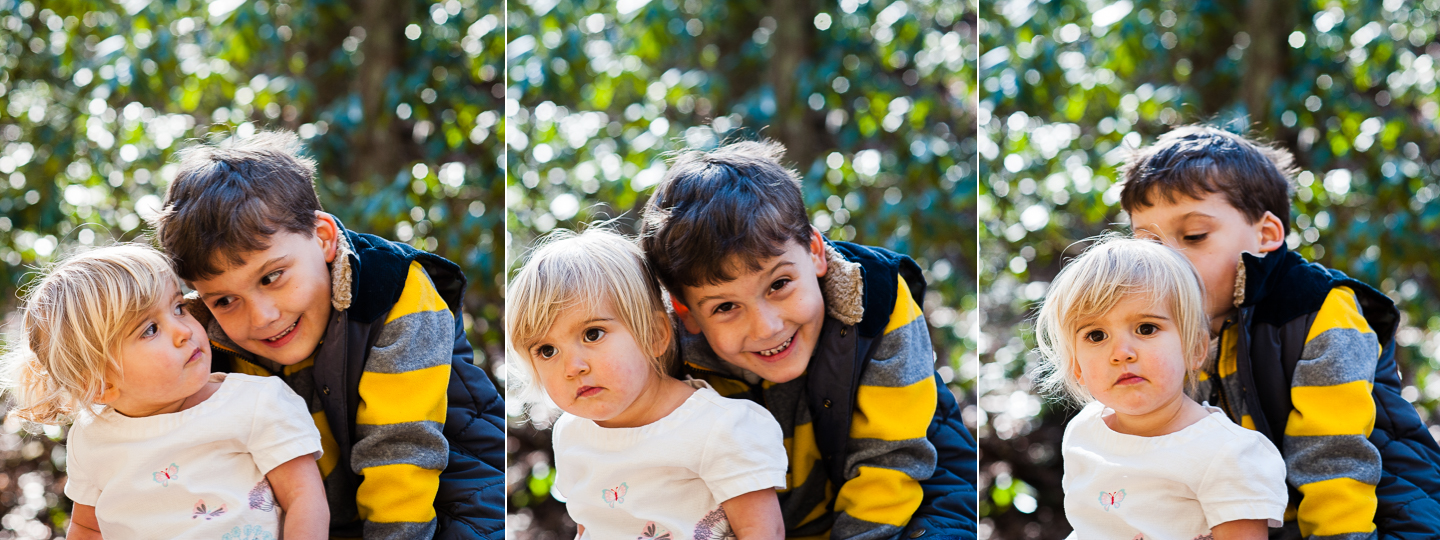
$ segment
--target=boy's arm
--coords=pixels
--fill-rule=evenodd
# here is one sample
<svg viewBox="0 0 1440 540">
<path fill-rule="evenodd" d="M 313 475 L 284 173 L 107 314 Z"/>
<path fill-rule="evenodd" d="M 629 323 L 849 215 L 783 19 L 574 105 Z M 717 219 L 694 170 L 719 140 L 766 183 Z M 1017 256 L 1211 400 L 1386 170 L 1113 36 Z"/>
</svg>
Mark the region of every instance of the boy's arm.
<svg viewBox="0 0 1440 540">
<path fill-rule="evenodd" d="M 1362 316 L 1354 294 L 1349 288 L 1338 287 L 1331 290 L 1311 326 L 1291 383 L 1292 410 L 1287 423 L 1283 442 L 1288 482 L 1303 494 L 1296 517 L 1304 537 L 1372 534 L 1375 530 L 1374 520 L 1377 503 L 1375 489 L 1381 475 L 1381 459 L 1378 451 L 1367 439 L 1374 427 L 1376 412 L 1372 395 L 1373 379 L 1380 348 L 1376 335 Z"/>
<path fill-rule="evenodd" d="M 95 514 L 95 508 L 90 505 L 75 503 L 72 510 L 71 522 L 66 534 L 66 539 L 81 540 L 101 540 L 102 536 L 99 530 L 98 521 Z"/>
<path fill-rule="evenodd" d="M 903 280 L 898 278 L 896 305 L 878 345 L 878 352 L 865 369 L 857 393 L 845 468 L 847 480 L 839 489 L 835 505 L 836 517 L 831 534 L 832 538 L 892 538 L 898 536 L 922 503 L 923 493 L 920 482 L 933 475 L 937 460 L 936 448 L 926 437 L 937 403 L 937 387 L 934 381 L 934 354 L 925 320 Z"/>
<path fill-rule="evenodd" d="M 448 460 L 448 444 L 442 432 L 445 419 L 453 337 L 453 316 L 419 263 L 412 263 L 401 296 L 389 313 L 375 345 L 371 348 L 359 385 L 360 402 L 356 416 L 358 440 L 353 447 L 350 467 L 362 478 L 356 497 L 366 540 L 428 538 L 434 535 L 436 523 L 434 504 L 439 485 L 439 477 Z"/>
<path fill-rule="evenodd" d="M 722 508 L 737 540 L 747 540 L 762 539 L 783 540 L 785 536 L 785 529 L 778 499 L 775 489 L 770 488 L 751 492 L 734 497 L 721 503 Z"/>
<path fill-rule="evenodd" d="M 292 459 L 274 468 L 265 475 L 274 493 L 279 506 L 284 510 L 283 537 L 292 540 L 323 540 L 329 537 L 329 509 L 321 476 L 313 454 L 309 454 Z"/>
</svg>

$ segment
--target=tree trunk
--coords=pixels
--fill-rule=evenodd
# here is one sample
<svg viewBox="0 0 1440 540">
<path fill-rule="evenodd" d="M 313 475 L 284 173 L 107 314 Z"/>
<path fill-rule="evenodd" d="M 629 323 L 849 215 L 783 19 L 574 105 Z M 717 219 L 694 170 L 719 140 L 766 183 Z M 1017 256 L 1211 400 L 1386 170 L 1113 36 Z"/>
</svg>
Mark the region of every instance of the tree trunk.
<svg viewBox="0 0 1440 540">
<path fill-rule="evenodd" d="M 358 8 L 358 24 L 366 33 L 359 49 L 364 58 L 354 82 L 353 91 L 359 96 L 363 115 L 362 125 L 355 134 L 354 159 L 347 178 L 350 182 L 362 181 L 378 175 L 388 179 L 397 172 L 399 151 L 408 143 L 394 124 L 394 117 L 385 108 L 386 78 L 397 68 L 401 47 L 406 46 L 403 32 L 407 14 L 413 10 L 411 0 L 362 0 Z"/>
<path fill-rule="evenodd" d="M 1249 113 L 1251 126 L 1257 128 L 1270 127 L 1274 111 L 1269 110 L 1275 85 L 1283 75 L 1288 42 L 1289 29 L 1295 28 L 1296 8 L 1294 0 L 1249 0 L 1246 9 L 1245 30 L 1251 38 L 1251 44 L 1244 57 L 1242 96 Z"/>
<path fill-rule="evenodd" d="M 786 148 L 787 161 L 795 164 L 803 175 L 815 158 L 815 140 L 820 134 L 814 133 L 806 119 L 808 111 L 805 104 L 805 96 L 799 96 L 796 76 L 802 63 L 810 56 L 814 18 L 816 11 L 813 0 L 779 0 L 771 3 L 771 15 L 776 23 L 776 30 L 771 36 L 773 51 L 768 68 L 768 78 L 775 96 L 775 113 L 770 124 L 774 134 Z"/>
</svg>

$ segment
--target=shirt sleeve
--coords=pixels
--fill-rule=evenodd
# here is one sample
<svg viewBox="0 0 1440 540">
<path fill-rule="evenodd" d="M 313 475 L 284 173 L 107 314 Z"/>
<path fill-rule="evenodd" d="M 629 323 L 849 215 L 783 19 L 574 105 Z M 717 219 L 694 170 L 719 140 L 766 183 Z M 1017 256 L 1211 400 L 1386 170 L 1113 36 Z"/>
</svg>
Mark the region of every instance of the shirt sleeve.
<svg viewBox="0 0 1440 540">
<path fill-rule="evenodd" d="M 1269 440 L 1255 432 L 1247 430 L 1217 448 L 1195 494 L 1210 528 L 1235 520 L 1266 519 L 1269 527 L 1280 527 L 1283 523 L 1283 516 L 1288 497 L 1285 481 L 1285 464 L 1278 451 Z"/>
<path fill-rule="evenodd" d="M 744 494 L 769 488 L 784 489 L 786 485 L 785 475 L 788 465 L 781 427 L 769 412 L 753 402 L 741 400 L 730 400 L 735 409 L 713 425 L 705 442 L 699 473 L 715 500 L 723 502 Z"/>
<path fill-rule="evenodd" d="M 247 445 L 261 474 L 266 474 L 276 467 L 297 457 L 313 453 L 317 460 L 323 453 L 319 433 L 304 401 L 278 377 L 261 377 L 256 381 L 264 388 L 256 402 L 249 439 Z"/>
<path fill-rule="evenodd" d="M 439 478 L 448 461 L 449 444 L 443 434 L 454 336 L 454 319 L 448 307 L 419 263 L 414 261 L 409 268 L 406 282 L 400 297 L 388 315 L 375 345 L 371 348 L 358 387 L 360 401 L 356 415 L 357 440 L 353 447 L 350 467 L 362 478 L 355 497 L 367 540 L 425 538 L 433 537 L 436 526 L 435 500 L 439 489 Z"/>
<path fill-rule="evenodd" d="M 85 467 L 88 463 L 83 455 L 84 445 L 84 426 L 83 421 L 74 423 L 67 438 L 66 451 L 66 472 L 67 476 L 64 492 L 66 496 L 76 503 L 94 506 L 102 491 L 94 484 L 93 477 Z"/>
<path fill-rule="evenodd" d="M 1372 395 L 1374 372 L 1381 349 L 1378 339 L 1362 315 L 1352 290 L 1344 287 L 1332 288 L 1312 323 L 1291 383 L 1292 410 L 1287 421 L 1283 442 L 1288 481 L 1303 495 L 1296 517 L 1303 537 L 1365 534 L 1375 532 L 1374 518 L 1377 507 L 1376 487 L 1381 475 L 1381 456 L 1368 439 L 1375 425 L 1376 411 Z"/>
<path fill-rule="evenodd" d="M 903 279 L 898 278 L 895 307 L 878 345 L 878 351 L 863 372 L 856 397 L 845 466 L 846 482 L 840 486 L 835 505 L 836 516 L 832 539 L 890 538 L 898 535 L 920 506 L 924 496 L 920 482 L 933 476 L 937 461 L 937 451 L 926 435 L 937 408 L 938 388 L 934 373 L 935 356 L 924 317 Z"/>
</svg>

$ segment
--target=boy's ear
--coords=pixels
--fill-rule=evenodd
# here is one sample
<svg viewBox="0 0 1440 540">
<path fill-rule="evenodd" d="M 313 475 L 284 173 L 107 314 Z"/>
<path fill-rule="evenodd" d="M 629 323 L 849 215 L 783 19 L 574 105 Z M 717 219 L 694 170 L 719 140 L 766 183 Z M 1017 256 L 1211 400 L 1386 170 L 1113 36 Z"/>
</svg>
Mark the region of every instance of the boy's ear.
<svg viewBox="0 0 1440 540">
<path fill-rule="evenodd" d="M 320 240 L 326 263 L 332 263 L 335 259 L 338 248 L 338 239 L 339 231 L 334 217 L 329 214 L 322 211 L 316 211 L 316 224 L 315 237 Z"/>
<path fill-rule="evenodd" d="M 1272 252 L 1278 249 L 1285 242 L 1284 233 L 1284 225 L 1277 216 L 1272 213 L 1267 211 L 1256 224 L 1260 242 L 1260 250 L 1262 254 Z"/>
<path fill-rule="evenodd" d="M 672 295 L 670 298 L 673 307 L 682 323 L 690 334 L 700 334 L 701 330 L 691 314 L 689 309 L 679 300 Z"/>
<path fill-rule="evenodd" d="M 816 270 L 816 277 L 824 277 L 828 271 L 828 261 L 825 251 L 825 242 L 820 232 L 812 226 L 811 229 L 811 239 L 809 248 L 812 261 Z"/>
</svg>

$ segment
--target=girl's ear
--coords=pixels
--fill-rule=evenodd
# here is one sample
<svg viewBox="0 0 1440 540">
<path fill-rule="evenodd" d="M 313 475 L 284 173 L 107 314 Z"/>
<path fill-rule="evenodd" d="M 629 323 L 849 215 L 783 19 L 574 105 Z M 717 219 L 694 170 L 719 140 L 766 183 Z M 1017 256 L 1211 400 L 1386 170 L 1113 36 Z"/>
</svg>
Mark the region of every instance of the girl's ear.
<svg viewBox="0 0 1440 540">
<path fill-rule="evenodd" d="M 655 321 L 653 335 L 650 341 L 650 356 L 655 357 L 661 357 L 669 350 L 673 339 L 674 339 L 673 330 L 667 313 L 663 311 L 654 311 Z"/>
<path fill-rule="evenodd" d="M 106 405 L 113 403 L 118 399 L 120 392 L 117 386 L 107 382 L 104 386 L 104 388 L 95 399 L 95 402 L 99 404 Z"/>
</svg>

